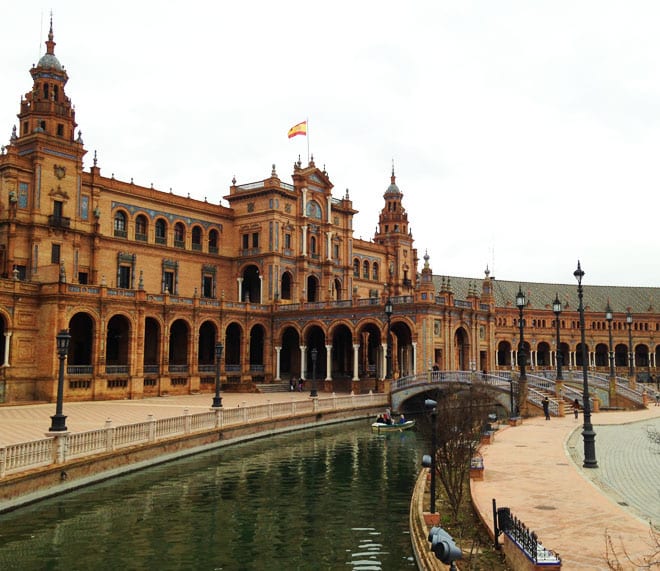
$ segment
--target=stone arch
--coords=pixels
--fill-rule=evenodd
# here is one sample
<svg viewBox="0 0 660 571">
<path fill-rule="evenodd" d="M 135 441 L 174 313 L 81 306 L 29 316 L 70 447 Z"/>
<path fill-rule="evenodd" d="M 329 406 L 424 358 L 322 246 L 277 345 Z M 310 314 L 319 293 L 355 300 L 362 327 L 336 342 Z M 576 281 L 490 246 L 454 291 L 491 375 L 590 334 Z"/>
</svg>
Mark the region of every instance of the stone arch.
<svg viewBox="0 0 660 571">
<path fill-rule="evenodd" d="M 215 345 L 218 339 L 218 329 L 214 321 L 209 319 L 204 321 L 199 327 L 198 336 L 198 362 L 199 366 L 204 366 L 209 367 L 215 364 Z"/>
<path fill-rule="evenodd" d="M 139 213 L 135 218 L 135 239 L 140 241 L 147 242 L 148 240 L 148 235 L 149 225 L 148 218 L 144 213 Z"/>
<path fill-rule="evenodd" d="M 283 272 L 281 279 L 280 290 L 281 299 L 286 300 L 291 300 L 293 296 L 293 276 L 289 270 Z"/>
<path fill-rule="evenodd" d="M 70 318 L 68 327 L 71 338 L 68 355 L 67 366 L 85 366 L 90 367 L 90 373 L 94 357 L 94 347 L 95 321 L 89 313 L 85 312 L 77 312 Z"/>
<path fill-rule="evenodd" d="M 266 330 L 262 324 L 255 324 L 250 330 L 249 353 L 249 358 L 250 370 L 264 371 L 264 352 L 266 337 Z"/>
<path fill-rule="evenodd" d="M 225 329 L 225 349 L 224 353 L 225 357 L 225 368 L 228 373 L 231 371 L 236 372 L 240 372 L 242 363 L 243 329 L 237 322 L 230 322 Z"/>
<path fill-rule="evenodd" d="M 243 279 L 241 289 L 241 301 L 246 302 L 257 303 L 261 303 L 261 286 L 260 271 L 257 265 L 253 264 L 249 264 L 243 269 L 242 276 Z"/>
<path fill-rule="evenodd" d="M 129 365 L 131 325 L 130 321 L 125 315 L 117 314 L 111 317 L 108 322 L 106 328 L 106 344 L 105 353 L 106 367 L 110 366 L 125 366 Z"/>
<path fill-rule="evenodd" d="M 186 320 L 179 318 L 172 323 L 169 328 L 169 365 L 179 366 L 188 365 L 188 344 L 190 332 L 190 326 Z"/>
<path fill-rule="evenodd" d="M 512 347 L 509 341 L 499 341 L 497 348 L 497 365 L 501 367 L 511 367 L 511 355 Z"/>
<path fill-rule="evenodd" d="M 312 365 L 311 352 L 315 347 L 317 351 L 317 361 L 316 376 L 317 380 L 326 376 L 326 336 L 322 327 L 317 324 L 311 324 L 305 328 L 303 337 L 306 348 L 306 369 L 304 372 L 304 379 L 312 379 Z"/>
<path fill-rule="evenodd" d="M 600 343 L 596 345 L 595 352 L 595 367 L 607 367 L 609 364 L 608 354 L 609 354 L 608 346 L 604 343 Z"/>
<path fill-rule="evenodd" d="M 403 319 L 393 320 L 391 324 L 392 348 L 392 374 L 396 378 L 412 374 L 415 369 L 413 350 L 412 344 L 413 338 L 412 333 L 412 329 L 407 321 Z"/>
<path fill-rule="evenodd" d="M 336 277 L 333 281 L 333 296 L 332 296 L 334 300 L 341 300 L 342 298 L 342 284 L 340 279 Z"/>
<path fill-rule="evenodd" d="M 351 329 L 346 323 L 339 323 L 334 325 L 329 335 L 332 347 L 330 376 L 333 378 L 346 379 L 351 379 L 353 370 L 353 338 Z"/>
<path fill-rule="evenodd" d="M 575 361 L 576 367 L 581 367 L 583 364 L 583 358 L 582 343 L 578 343 L 576 346 L 575 353 Z M 588 357 L 589 351 L 589 347 L 587 343 L 586 348 L 586 353 Z"/>
<path fill-rule="evenodd" d="M 635 346 L 635 366 L 640 367 L 649 367 L 649 350 L 647 344 L 639 344 Z"/>
<path fill-rule="evenodd" d="M 617 344 L 615 347 L 615 366 L 619 367 L 623 367 L 628 366 L 628 346 L 624 344 Z"/>
<path fill-rule="evenodd" d="M 315 302 L 319 301 L 319 291 L 320 293 L 319 280 L 315 275 L 312 274 L 307 277 L 306 283 L 307 295 L 307 302 Z"/>
<path fill-rule="evenodd" d="M 469 335 L 463 326 L 459 326 L 454 333 L 454 368 L 457 370 L 469 370 L 470 366 L 470 346 Z"/>
<path fill-rule="evenodd" d="M 283 378 L 289 378 L 293 377 L 300 378 L 301 374 L 300 367 L 300 335 L 297 329 L 292 326 L 287 326 L 282 331 L 280 344 L 281 348 L 280 355 L 280 376 Z"/>
<path fill-rule="evenodd" d="M 536 365 L 539 367 L 550 367 L 551 363 L 550 353 L 551 355 L 550 346 L 547 342 L 540 342 L 537 347 L 536 360 Z"/>
<path fill-rule="evenodd" d="M 359 344 L 358 365 L 358 373 L 361 378 L 380 378 L 384 377 L 384 373 L 382 365 L 383 359 L 383 349 L 382 347 L 383 339 L 380 328 L 375 322 L 367 322 L 360 325 L 357 336 Z"/>
<path fill-rule="evenodd" d="M 158 373 L 160 368 L 161 356 L 160 342 L 162 327 L 160 321 L 156 318 L 149 316 L 145 318 L 144 335 L 144 352 L 143 361 L 145 374 L 152 373 Z"/>
</svg>

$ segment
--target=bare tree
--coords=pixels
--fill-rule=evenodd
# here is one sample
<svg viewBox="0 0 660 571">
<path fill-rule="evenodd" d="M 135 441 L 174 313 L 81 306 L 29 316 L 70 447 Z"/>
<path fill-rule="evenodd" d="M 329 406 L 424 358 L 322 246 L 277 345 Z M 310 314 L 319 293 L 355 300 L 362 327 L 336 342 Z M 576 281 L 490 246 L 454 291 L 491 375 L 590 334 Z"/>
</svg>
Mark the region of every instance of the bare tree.
<svg viewBox="0 0 660 571">
<path fill-rule="evenodd" d="M 439 400 L 437 407 L 437 435 L 436 464 L 437 474 L 444 488 L 454 522 L 457 522 L 469 474 L 471 462 L 476 453 L 488 415 L 493 409 L 493 401 L 486 388 L 472 386 L 451 394 Z"/>
<path fill-rule="evenodd" d="M 636 570 L 652 570 L 660 568 L 660 532 L 650 524 L 649 534 L 650 538 L 649 553 L 636 559 L 632 558 L 623 544 L 616 546 L 614 540 L 606 529 L 605 536 L 606 550 L 605 557 L 607 562 L 608 568 L 614 571 L 622 571 L 625 569 L 629 569 L 631 564 Z"/>
</svg>

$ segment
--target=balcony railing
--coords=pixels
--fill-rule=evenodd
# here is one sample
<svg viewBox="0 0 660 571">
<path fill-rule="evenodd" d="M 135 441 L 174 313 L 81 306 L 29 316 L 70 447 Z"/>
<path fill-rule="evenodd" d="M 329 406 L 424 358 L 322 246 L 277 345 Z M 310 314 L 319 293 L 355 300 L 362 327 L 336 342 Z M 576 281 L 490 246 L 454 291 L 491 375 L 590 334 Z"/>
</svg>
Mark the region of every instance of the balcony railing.
<svg viewBox="0 0 660 571">
<path fill-rule="evenodd" d="M 127 374 L 129 371 L 129 366 L 127 365 L 106 365 L 106 374 Z"/>
<path fill-rule="evenodd" d="M 69 217 L 65 217 L 56 215 L 49 215 L 48 222 L 49 226 L 57 228 L 70 228 L 71 219 Z"/>
<path fill-rule="evenodd" d="M 168 371 L 170 372 L 179 373 L 188 372 L 189 368 L 189 364 L 169 364 L 168 367 Z"/>
<path fill-rule="evenodd" d="M 67 375 L 93 375 L 93 365 L 67 365 Z"/>
</svg>

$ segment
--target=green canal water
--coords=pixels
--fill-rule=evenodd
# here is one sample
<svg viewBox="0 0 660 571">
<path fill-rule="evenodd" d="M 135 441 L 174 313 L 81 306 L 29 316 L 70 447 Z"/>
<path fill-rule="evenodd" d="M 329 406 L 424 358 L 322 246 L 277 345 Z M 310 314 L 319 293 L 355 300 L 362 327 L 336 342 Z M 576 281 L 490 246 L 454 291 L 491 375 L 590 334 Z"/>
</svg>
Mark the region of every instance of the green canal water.
<svg viewBox="0 0 660 571">
<path fill-rule="evenodd" d="M 288 434 L 226 447 L 121 477 L 0 516 L 0 570 L 307 570 L 336 569 L 361 571 L 415 569 L 408 527 L 409 501 L 424 450 L 428 446 L 423 436 L 412 431 L 385 436 L 371 435 L 367 420 Z"/>
</svg>

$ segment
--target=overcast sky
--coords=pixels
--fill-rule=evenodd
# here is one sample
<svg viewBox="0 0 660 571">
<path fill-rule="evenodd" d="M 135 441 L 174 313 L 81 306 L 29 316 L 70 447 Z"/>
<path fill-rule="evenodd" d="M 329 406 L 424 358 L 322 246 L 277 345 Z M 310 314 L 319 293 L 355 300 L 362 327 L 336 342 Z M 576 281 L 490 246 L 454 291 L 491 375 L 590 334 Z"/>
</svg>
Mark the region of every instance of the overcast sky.
<svg viewBox="0 0 660 571">
<path fill-rule="evenodd" d="M 304 137 L 286 138 L 289 127 L 309 119 L 309 145 L 317 166 L 326 168 L 340 198 L 348 188 L 356 210 L 355 236 L 372 240 L 393 163 L 420 259 L 428 249 L 434 274 L 481 278 L 487 265 L 498 280 L 571 283 L 579 257 L 587 284 L 660 286 L 660 231 L 658 202 L 660 151 L 660 3 L 653 1 L 386 1 L 142 1 L 102 3 L 88 1 L 13 2 L 0 22 L 0 142 L 8 142 L 22 95 L 31 89 L 30 67 L 44 53 L 50 9 L 54 13 L 55 53 L 70 75 L 67 87 L 88 153 L 84 167 L 88 171 L 95 149 L 102 174 L 163 190 L 216 202 L 228 193 L 233 175 L 240 184 L 268 178 L 273 163 L 282 181 L 291 182 L 292 167 L 299 154 L 306 164 L 308 142 Z"/>
</svg>

